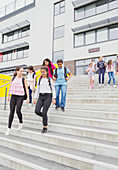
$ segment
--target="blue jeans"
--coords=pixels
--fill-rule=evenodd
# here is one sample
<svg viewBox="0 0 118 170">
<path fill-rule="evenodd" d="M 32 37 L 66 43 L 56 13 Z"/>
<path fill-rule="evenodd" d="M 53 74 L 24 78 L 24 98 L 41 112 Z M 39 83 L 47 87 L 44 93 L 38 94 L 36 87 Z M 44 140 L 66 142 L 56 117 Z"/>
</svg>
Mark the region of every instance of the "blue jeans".
<svg viewBox="0 0 118 170">
<path fill-rule="evenodd" d="M 28 87 L 29 91 L 29 103 L 32 103 L 32 89 L 31 91 L 30 87 Z"/>
<path fill-rule="evenodd" d="M 56 106 L 58 106 L 65 107 L 66 99 L 67 85 L 55 85 L 56 95 Z M 59 100 L 59 99 L 60 91 L 61 89 L 61 104 Z"/>
<path fill-rule="evenodd" d="M 104 84 L 104 78 L 105 72 L 105 68 L 101 68 L 98 70 L 99 78 L 99 84 L 101 84 L 101 73 L 102 75 L 102 84 Z"/>
<path fill-rule="evenodd" d="M 114 86 L 115 84 L 114 72 L 108 72 L 109 78 L 108 84 L 110 84 L 111 80 L 111 76 L 113 78 L 113 82 Z"/>
</svg>

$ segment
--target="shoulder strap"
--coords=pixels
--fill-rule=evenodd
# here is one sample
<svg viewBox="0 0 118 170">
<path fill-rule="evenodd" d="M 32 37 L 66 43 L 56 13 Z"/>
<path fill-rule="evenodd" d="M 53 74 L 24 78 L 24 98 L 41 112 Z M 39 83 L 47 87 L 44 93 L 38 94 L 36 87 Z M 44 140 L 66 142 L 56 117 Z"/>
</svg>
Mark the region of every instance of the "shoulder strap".
<svg viewBox="0 0 118 170">
<path fill-rule="evenodd" d="M 13 82 L 16 77 L 15 75 L 12 79 Z"/>
<path fill-rule="evenodd" d="M 33 79 L 36 73 L 34 72 L 32 76 Z"/>
<path fill-rule="evenodd" d="M 40 81 L 41 83 L 42 75 L 39 79 L 39 81 L 38 85 L 40 86 Z"/>
<path fill-rule="evenodd" d="M 48 79 L 50 88 L 52 92 L 51 80 L 50 76 Z"/>
<path fill-rule="evenodd" d="M 24 84 L 25 78 L 23 76 L 22 81 L 22 82 L 24 90 L 25 90 L 25 82 Z"/>
<path fill-rule="evenodd" d="M 67 69 L 68 68 L 64 67 L 64 77 L 67 78 Z"/>
<path fill-rule="evenodd" d="M 57 67 L 55 70 L 55 78 L 59 77 L 57 75 Z"/>
</svg>

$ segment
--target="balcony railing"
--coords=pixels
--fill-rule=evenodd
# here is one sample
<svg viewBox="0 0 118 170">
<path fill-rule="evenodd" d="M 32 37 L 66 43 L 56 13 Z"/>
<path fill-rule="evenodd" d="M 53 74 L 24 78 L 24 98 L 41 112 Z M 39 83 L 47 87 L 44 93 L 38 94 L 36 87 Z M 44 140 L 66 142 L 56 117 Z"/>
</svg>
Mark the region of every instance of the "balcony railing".
<svg viewBox="0 0 118 170">
<path fill-rule="evenodd" d="M 4 17 L 5 16 L 18 10 L 33 3 L 34 3 L 35 0 L 14 0 L 14 1 L 0 9 L 0 18 Z"/>
</svg>

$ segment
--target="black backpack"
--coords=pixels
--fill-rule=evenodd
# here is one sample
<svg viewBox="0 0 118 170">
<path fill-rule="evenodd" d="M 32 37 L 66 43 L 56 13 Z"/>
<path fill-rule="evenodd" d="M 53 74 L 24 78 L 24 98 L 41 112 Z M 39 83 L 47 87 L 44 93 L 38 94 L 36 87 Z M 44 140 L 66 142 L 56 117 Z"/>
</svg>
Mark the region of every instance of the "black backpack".
<svg viewBox="0 0 118 170">
<path fill-rule="evenodd" d="M 22 82 L 25 94 L 24 96 L 24 100 L 27 100 L 27 95 L 25 85 L 24 80 L 25 82 L 25 78 L 23 76 L 22 78 Z M 15 75 L 12 80 L 13 81 L 16 77 Z"/>
<path fill-rule="evenodd" d="M 51 78 L 49 76 L 48 80 L 51 91 L 52 91 L 51 81 L 50 80 Z M 40 86 L 40 83 L 42 79 L 42 75 L 39 79 L 38 85 Z"/>
<path fill-rule="evenodd" d="M 64 67 L 64 77 L 67 78 L 68 77 L 67 74 L 67 69 L 68 68 Z M 58 78 L 57 73 L 57 67 L 55 70 L 55 78 Z"/>
</svg>

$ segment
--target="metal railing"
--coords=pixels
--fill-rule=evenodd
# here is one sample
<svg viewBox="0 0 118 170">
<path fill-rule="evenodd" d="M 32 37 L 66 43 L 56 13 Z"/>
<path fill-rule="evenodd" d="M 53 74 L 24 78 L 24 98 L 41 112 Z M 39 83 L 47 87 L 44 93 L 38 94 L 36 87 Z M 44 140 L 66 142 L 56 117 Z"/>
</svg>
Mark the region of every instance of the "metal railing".
<svg viewBox="0 0 118 170">
<path fill-rule="evenodd" d="M 5 97 L 4 106 L 4 110 L 6 110 L 7 97 L 7 89 L 9 88 L 6 87 L 5 92 Z M 10 82 L 1 86 L 0 87 L 1 88 L 2 88 L 8 85 L 10 84 Z"/>
</svg>

